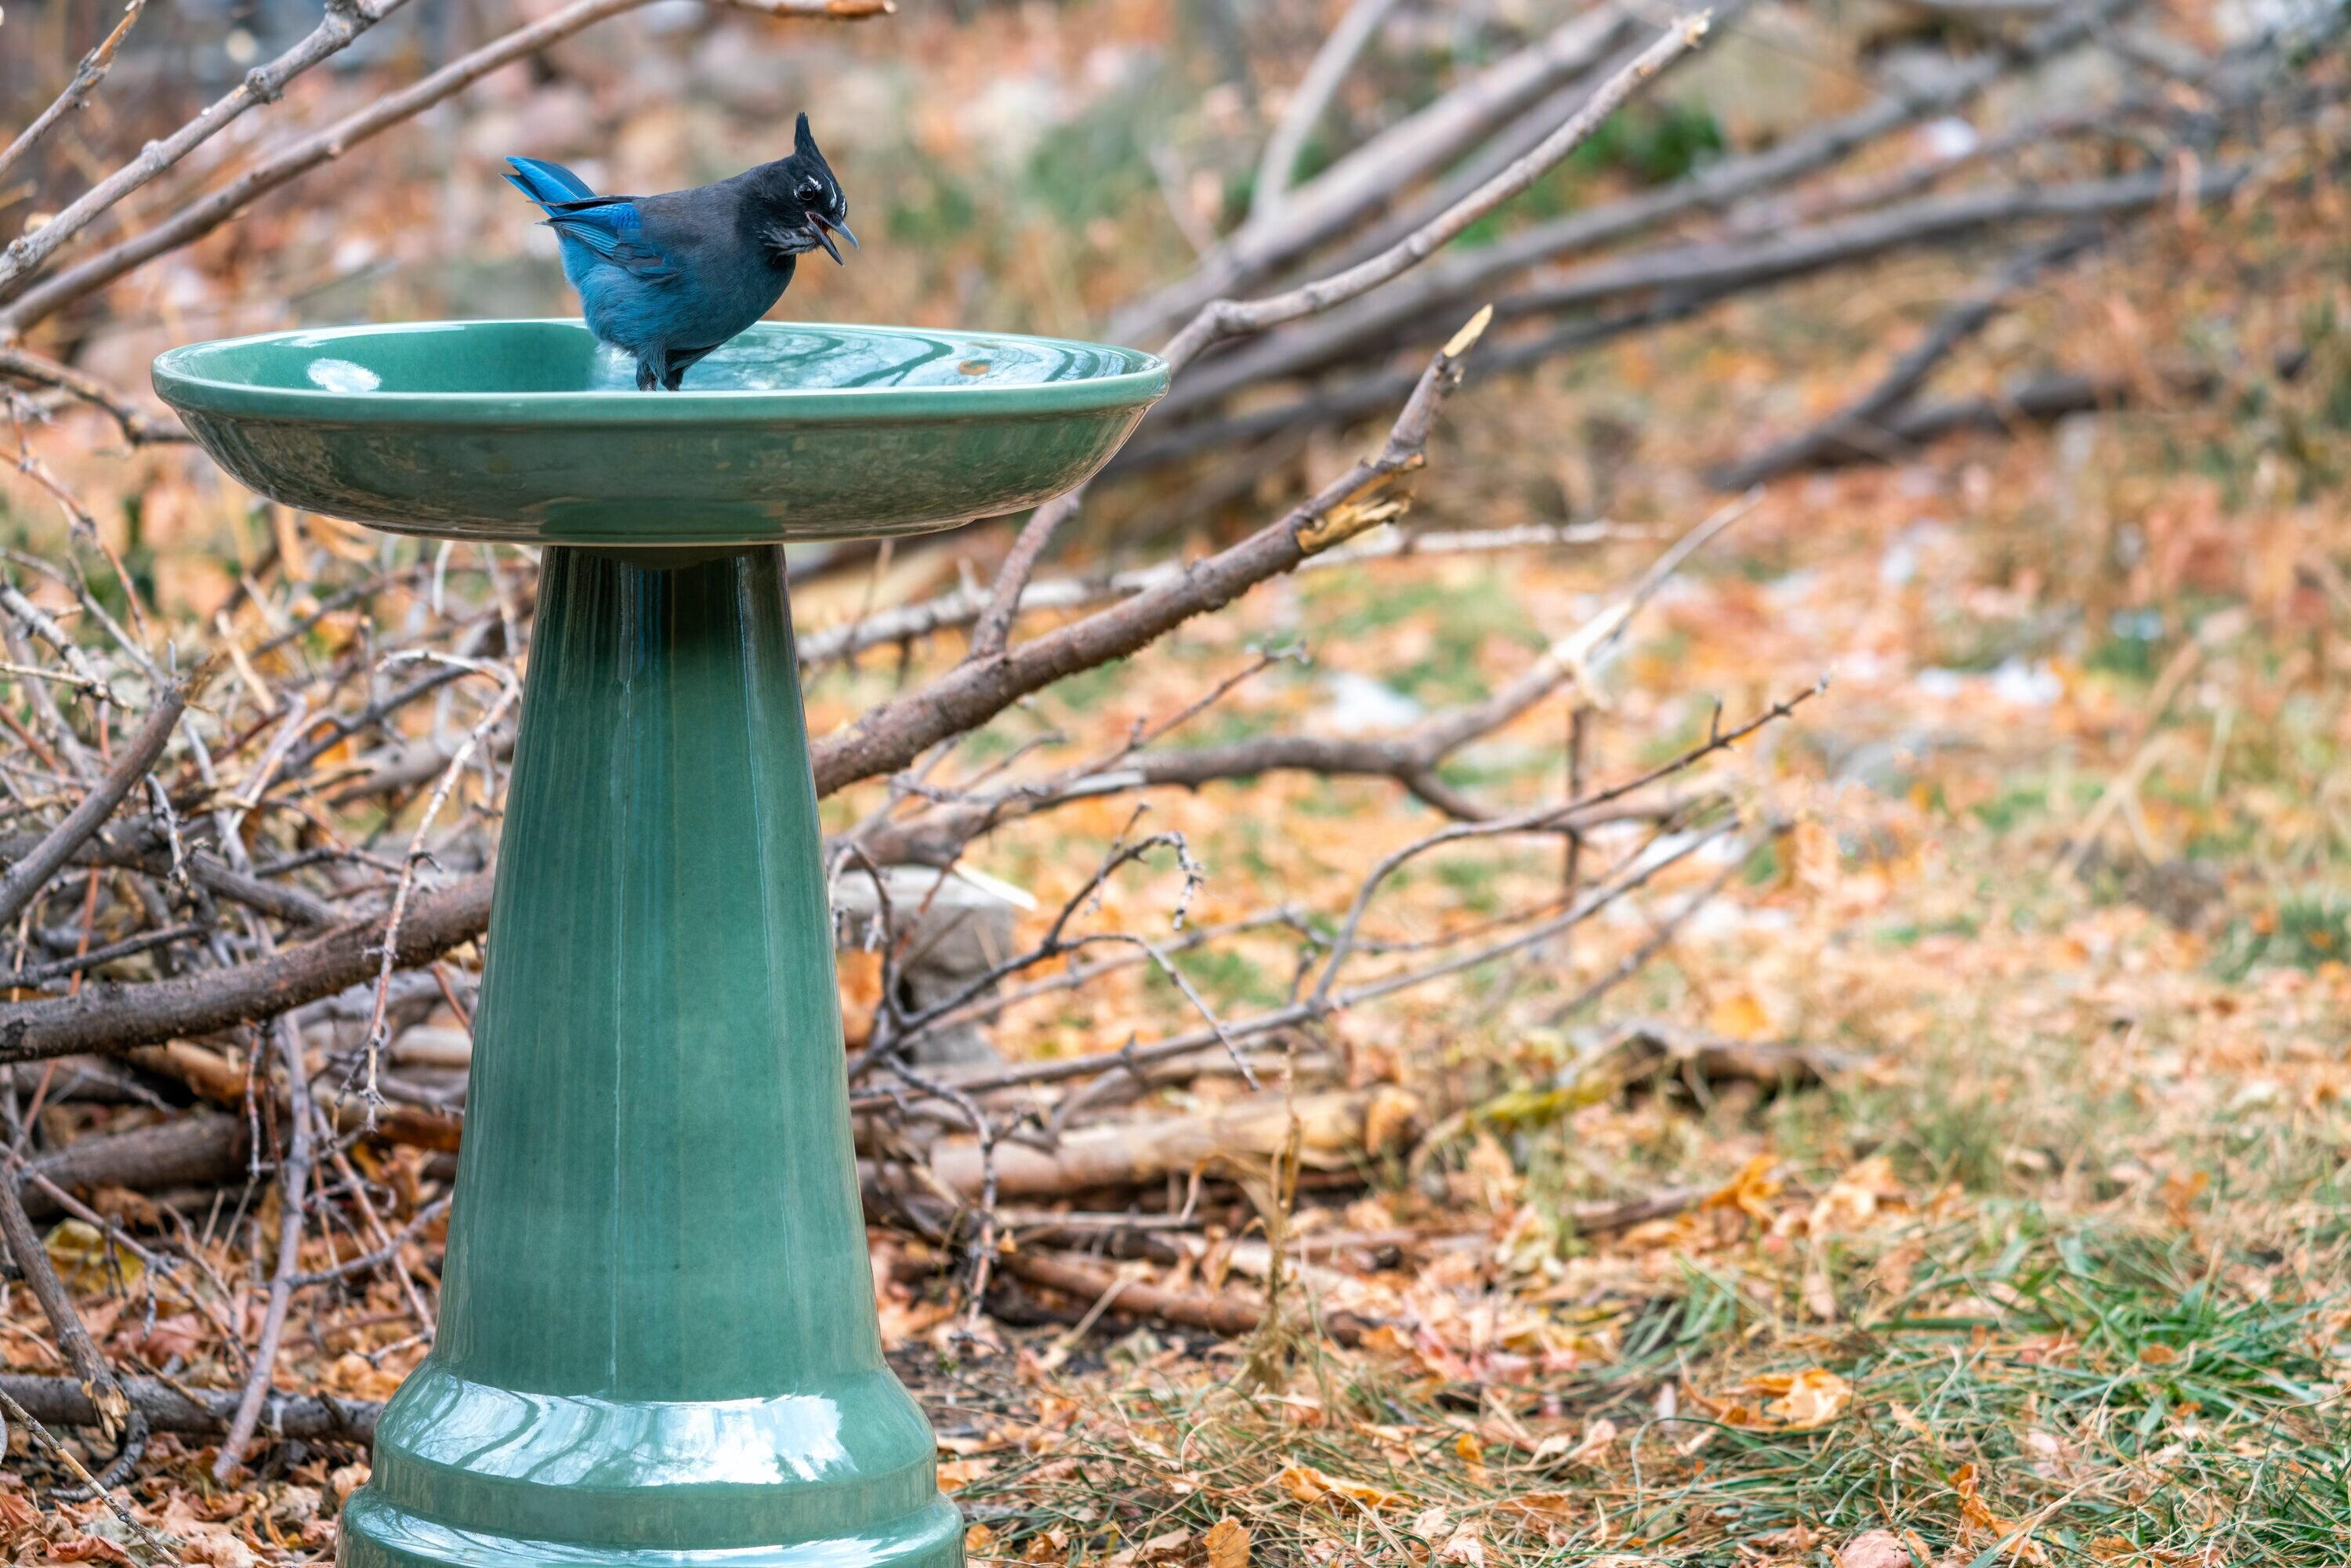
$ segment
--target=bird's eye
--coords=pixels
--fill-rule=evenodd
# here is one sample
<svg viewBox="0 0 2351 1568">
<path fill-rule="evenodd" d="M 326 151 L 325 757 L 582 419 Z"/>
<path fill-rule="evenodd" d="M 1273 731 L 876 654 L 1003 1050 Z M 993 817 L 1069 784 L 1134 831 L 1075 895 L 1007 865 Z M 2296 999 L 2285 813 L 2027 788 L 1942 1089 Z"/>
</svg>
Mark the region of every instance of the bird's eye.
<svg viewBox="0 0 2351 1568">
<path fill-rule="evenodd" d="M 822 183 L 812 177 L 802 181 L 797 188 L 796 196 L 804 204 L 814 203 L 823 194 Z"/>
</svg>

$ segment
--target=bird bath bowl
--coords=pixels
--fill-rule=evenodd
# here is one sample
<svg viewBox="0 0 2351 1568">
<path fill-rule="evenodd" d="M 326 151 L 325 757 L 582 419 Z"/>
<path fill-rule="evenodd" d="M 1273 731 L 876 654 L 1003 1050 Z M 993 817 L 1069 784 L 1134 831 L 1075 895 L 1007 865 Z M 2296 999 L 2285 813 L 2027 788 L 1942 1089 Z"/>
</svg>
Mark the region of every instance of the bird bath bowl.
<svg viewBox="0 0 2351 1568">
<path fill-rule="evenodd" d="M 338 1556 L 345 1568 L 631 1564 L 631 1568 L 931 1568 L 962 1562 L 960 1516 L 937 1490 L 931 1429 L 882 1358 L 849 1121 L 831 925 L 781 552 L 784 541 L 908 533 L 1040 503 L 1099 470 L 1167 384 L 1163 362 L 1127 349 L 1003 335 L 763 323 L 696 366 L 681 393 L 642 392 L 576 321 L 507 321 L 299 331 L 180 348 L 156 360 L 154 383 L 209 453 L 246 486 L 287 504 L 400 532 L 546 547 L 486 952 L 436 1344 L 381 1417 L 371 1481 L 344 1506 Z"/>
</svg>

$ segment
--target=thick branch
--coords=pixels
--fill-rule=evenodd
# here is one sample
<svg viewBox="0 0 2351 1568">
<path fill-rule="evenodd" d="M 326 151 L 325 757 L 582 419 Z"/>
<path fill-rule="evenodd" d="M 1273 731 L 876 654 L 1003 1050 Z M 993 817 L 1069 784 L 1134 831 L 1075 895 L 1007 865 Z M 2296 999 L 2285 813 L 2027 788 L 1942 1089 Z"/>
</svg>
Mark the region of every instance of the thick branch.
<svg viewBox="0 0 2351 1568">
<path fill-rule="evenodd" d="M 262 1426 L 275 1435 L 308 1441 L 333 1441 L 362 1444 L 371 1440 L 382 1406 L 376 1402 L 340 1399 L 332 1396 L 298 1396 L 271 1393 L 263 1399 Z M 123 1393 L 153 1429 L 208 1437 L 225 1432 L 237 1403 L 237 1393 L 226 1390 L 184 1390 L 179 1384 L 135 1376 L 120 1382 Z M 45 1423 L 85 1427 L 98 1425 L 99 1414 L 92 1401 L 71 1378 L 0 1373 L 0 1389 Z"/>
<path fill-rule="evenodd" d="M 1890 415 L 1908 404 L 1942 361 L 1976 336 L 2012 303 L 2017 292 L 2043 269 L 2095 243 L 2096 228 L 2072 231 L 2011 259 L 1980 289 L 1944 312 L 1924 337 L 1870 390 L 1821 423 L 1738 462 L 1720 466 L 1707 476 L 1720 490 L 1740 490 L 1818 461 L 1830 454 L 1855 451 L 1878 455 L 1904 449 L 1885 425 Z"/>
</svg>

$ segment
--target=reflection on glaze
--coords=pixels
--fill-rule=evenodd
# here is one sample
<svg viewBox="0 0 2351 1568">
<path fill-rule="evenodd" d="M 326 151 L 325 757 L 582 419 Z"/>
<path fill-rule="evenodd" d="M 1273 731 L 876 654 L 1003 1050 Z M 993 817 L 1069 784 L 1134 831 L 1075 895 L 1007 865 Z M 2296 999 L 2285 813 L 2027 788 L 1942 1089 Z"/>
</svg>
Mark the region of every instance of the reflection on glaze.
<svg viewBox="0 0 2351 1568">
<path fill-rule="evenodd" d="M 1123 373 L 1134 368 L 1127 356 L 1111 348 L 906 330 L 886 333 L 803 325 L 773 325 L 731 340 L 695 368 L 688 385 L 698 390 L 780 391 L 815 388 L 941 388 L 1066 382 Z"/>
<path fill-rule="evenodd" d="M 344 359 L 326 357 L 311 361 L 306 368 L 307 378 L 315 385 L 329 392 L 355 395 L 376 392 L 381 387 L 381 377 L 364 366 Z"/>
<path fill-rule="evenodd" d="M 307 331 L 278 338 L 203 345 L 176 356 L 184 371 L 225 382 L 322 390 L 339 394 L 460 392 L 538 394 L 588 392 L 636 394 L 632 361 L 596 342 L 576 322 L 528 321 L 496 323 L 428 323 L 402 329 L 360 328 Z M 1142 368 L 1142 356 L 1100 345 L 951 331 L 765 322 L 728 342 L 696 366 L 686 382 L 685 392 L 936 389 L 1060 384 L 1127 374 Z M 462 349 L 449 340 L 457 329 L 466 329 Z"/>
<path fill-rule="evenodd" d="M 524 1538 L 459 1528 L 393 1506 L 370 1489 L 355 1493 L 341 1513 L 341 1568 L 415 1568 L 418 1563 L 464 1564 L 465 1568 L 870 1568 L 887 1563 L 897 1568 L 959 1568 L 963 1563 L 961 1515 L 944 1499 L 872 1531 L 785 1543 L 670 1550 L 587 1545 L 559 1540 Z"/>
<path fill-rule="evenodd" d="M 473 1475 L 507 1477 L 545 1486 L 626 1483 L 630 1487 L 727 1484 L 758 1486 L 795 1480 L 813 1484 L 834 1473 L 851 1474 L 851 1458 L 841 1438 L 842 1411 L 834 1398 L 813 1393 L 754 1400 L 695 1402 L 625 1402 L 508 1390 L 448 1377 L 427 1384 L 423 1401 L 403 1413 L 409 1420 L 430 1427 L 432 1453 Z"/>
</svg>

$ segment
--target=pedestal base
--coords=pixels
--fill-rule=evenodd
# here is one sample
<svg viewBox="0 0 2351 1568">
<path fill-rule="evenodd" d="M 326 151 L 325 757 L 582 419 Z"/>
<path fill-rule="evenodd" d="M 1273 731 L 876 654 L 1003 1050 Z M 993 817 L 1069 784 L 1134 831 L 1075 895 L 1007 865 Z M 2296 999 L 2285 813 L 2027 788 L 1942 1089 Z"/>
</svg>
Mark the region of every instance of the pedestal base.
<svg viewBox="0 0 2351 1568">
<path fill-rule="evenodd" d="M 957 1511 L 936 1492 L 931 1429 L 881 1357 L 849 1121 L 831 935 L 779 549 L 691 556 L 548 550 L 493 908 L 435 1348 L 382 1414 L 371 1481 L 346 1504 L 338 1553 L 342 1568 L 451 1568 L 558 1563 L 955 1568 L 964 1557 Z"/>
<path fill-rule="evenodd" d="M 964 1562 L 962 1516 L 952 1503 L 938 1497 L 924 1511 L 860 1534 L 768 1546 L 677 1550 L 517 1538 L 459 1530 L 398 1510 L 370 1488 L 355 1494 L 343 1511 L 341 1527 L 351 1545 L 339 1553 L 339 1562 L 368 1568 L 548 1568 L 551 1565 L 579 1565 L 582 1568 L 956 1568 Z"/>
</svg>

